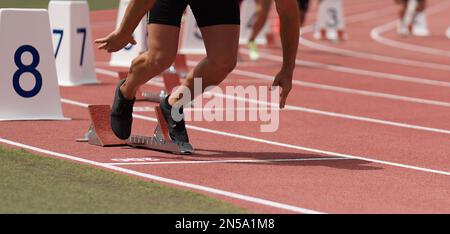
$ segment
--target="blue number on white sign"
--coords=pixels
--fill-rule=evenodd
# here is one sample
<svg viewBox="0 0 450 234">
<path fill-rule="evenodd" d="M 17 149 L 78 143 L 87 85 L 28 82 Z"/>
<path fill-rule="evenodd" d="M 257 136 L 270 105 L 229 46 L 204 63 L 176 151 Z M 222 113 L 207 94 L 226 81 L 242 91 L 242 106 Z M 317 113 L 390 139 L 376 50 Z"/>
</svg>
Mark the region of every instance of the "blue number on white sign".
<svg viewBox="0 0 450 234">
<path fill-rule="evenodd" d="M 81 51 L 80 58 L 80 66 L 84 65 L 83 64 L 85 47 L 86 39 L 87 31 L 86 33 L 86 28 L 78 28 L 77 31 L 78 34 L 82 34 L 83 35 Z M 62 29 L 54 29 L 53 32 L 53 34 L 60 35 L 56 50 L 55 54 L 55 58 L 56 58 L 58 54 L 62 43 L 64 32 Z"/>
<path fill-rule="evenodd" d="M 86 39 L 86 28 L 78 28 L 77 31 L 78 34 L 83 34 L 82 46 L 81 50 L 80 61 L 80 66 L 84 65 L 83 64 L 84 54 Z"/>
<path fill-rule="evenodd" d="M 329 8 L 331 9 L 327 9 L 329 10 L 327 11 L 331 19 L 331 23 L 330 21 L 327 21 L 327 27 L 334 28 L 335 28 L 339 25 L 338 10 L 334 8 Z"/>
<path fill-rule="evenodd" d="M 54 29 L 53 32 L 53 34 L 60 35 L 57 46 L 55 53 L 55 59 L 57 56 L 59 51 L 63 38 L 64 31 L 60 29 Z"/>
<path fill-rule="evenodd" d="M 131 44 L 128 44 L 125 48 L 124 46 L 124 50 L 128 51 L 132 49 L 133 48 L 133 44 L 129 43 Z M 134 38 L 134 34 L 132 34 L 133 39 Z"/>
<path fill-rule="evenodd" d="M 12 81 L 13 81 L 13 87 L 17 94 L 18 94 L 22 97 L 26 98 L 30 98 L 36 96 L 40 91 L 42 87 L 42 76 L 38 70 L 36 69 L 40 62 L 40 57 L 38 51 L 33 46 L 29 45 L 23 45 L 17 49 L 15 53 L 14 58 L 15 63 L 18 68 L 18 70 L 14 73 Z M 20 84 L 20 77 L 25 73 L 31 73 L 35 79 L 35 84 L 33 88 L 28 91 L 23 89 Z M 25 65 L 22 60 L 22 56 L 25 52 L 29 52 L 32 56 L 32 61 L 30 65 Z"/>
</svg>

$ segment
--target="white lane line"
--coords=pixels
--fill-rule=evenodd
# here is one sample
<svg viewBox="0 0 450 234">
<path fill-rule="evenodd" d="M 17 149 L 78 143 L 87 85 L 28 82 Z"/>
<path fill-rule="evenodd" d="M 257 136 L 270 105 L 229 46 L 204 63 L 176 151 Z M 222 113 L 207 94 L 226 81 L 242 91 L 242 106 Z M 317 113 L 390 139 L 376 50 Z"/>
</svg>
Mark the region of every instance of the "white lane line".
<svg viewBox="0 0 450 234">
<path fill-rule="evenodd" d="M 99 68 L 97 68 L 95 69 L 96 73 L 112 77 L 113 78 L 117 78 L 118 80 L 118 72 L 116 71 Z M 160 80 L 161 82 L 162 78 L 160 75 L 158 75 L 151 80 L 147 82 L 147 84 L 151 84 L 156 82 L 157 83 L 156 81 Z M 100 63 L 96 63 L 97 66 Z"/>
<path fill-rule="evenodd" d="M 450 134 L 450 130 L 434 128 L 397 122 L 378 119 L 345 114 L 338 113 L 334 112 L 324 111 L 316 109 L 301 107 L 302 106 L 285 105 L 286 110 L 294 110 L 302 112 L 333 117 L 345 119 L 355 120 L 359 121 L 392 126 L 423 131 L 445 134 Z M 252 99 L 239 97 L 217 93 L 212 94 L 218 96 L 224 98 L 237 100 L 255 104 L 266 106 L 270 106 L 273 108 L 277 108 L 279 104 Z"/>
<path fill-rule="evenodd" d="M 293 85 L 331 91 L 358 95 L 374 97 L 389 99 L 393 100 L 409 102 L 421 104 L 431 105 L 445 107 L 450 107 L 450 102 L 437 101 L 433 100 L 417 98 L 397 95 L 385 93 L 368 91 L 364 90 L 347 88 L 335 86 L 319 84 L 318 83 L 306 82 L 297 80 L 293 80 Z M 235 69 L 232 73 L 239 75 L 262 80 L 266 80 L 272 82 L 274 78 L 273 76 L 248 71 L 244 71 L 239 69 Z"/>
<path fill-rule="evenodd" d="M 370 35 L 372 39 L 382 44 L 406 50 L 418 52 L 431 55 L 438 56 L 450 57 L 450 51 L 433 48 L 422 46 L 401 42 L 383 37 L 381 34 L 391 30 L 395 29 L 397 22 L 397 20 L 390 22 L 375 28 L 371 30 Z M 438 13 L 445 10 L 450 6 L 449 1 L 444 2 L 446 3 L 440 3 L 426 10 L 429 15 Z"/>
<path fill-rule="evenodd" d="M 338 118 L 354 120 L 364 122 L 379 124 L 398 127 L 417 130 L 423 131 L 450 135 L 450 130 L 429 127 L 398 122 L 384 120 L 366 117 L 344 114 L 334 112 L 326 111 L 298 106 L 290 105 L 285 105 L 285 110 L 294 110 L 307 113 L 321 115 Z M 258 104 L 260 106 L 269 106 L 272 108 L 278 108 L 279 104 L 275 103 L 246 98 L 218 93 L 206 92 L 209 94 L 223 98 L 236 100 L 254 104 Z M 164 84 L 159 82 L 154 82 L 150 84 L 163 88 Z M 64 102 L 65 99 L 60 99 Z"/>
<path fill-rule="evenodd" d="M 96 73 L 102 74 L 108 76 L 110 76 L 114 78 L 118 78 L 118 72 L 110 70 L 98 68 L 95 69 Z"/>
<path fill-rule="evenodd" d="M 111 161 L 124 163 L 128 163 L 145 162 L 151 162 L 160 161 L 160 159 L 152 158 L 148 158 L 148 157 L 146 158 L 112 158 Z"/>
<path fill-rule="evenodd" d="M 204 112 L 204 111 L 209 112 L 220 111 L 218 112 L 227 111 L 250 111 L 269 110 L 279 110 L 279 108 L 265 108 L 263 107 L 259 108 L 251 107 L 249 108 L 184 108 L 183 111 L 186 112 Z M 134 107 L 133 111 L 136 112 L 155 112 L 154 107 L 150 106 L 146 106 L 144 107 Z M 287 111 L 292 111 L 290 109 Z M 293 111 L 295 111 L 296 110 L 292 110 Z"/>
<path fill-rule="evenodd" d="M 61 102 L 67 104 L 80 107 L 87 108 L 88 108 L 89 104 L 80 102 L 77 101 L 64 98 L 61 98 Z"/>
<path fill-rule="evenodd" d="M 450 87 L 450 82 L 433 80 L 423 78 L 408 76 L 372 71 L 361 69 L 335 65 L 331 65 L 317 62 L 305 61 L 296 59 L 296 65 L 298 65 L 318 69 L 327 70 L 344 73 L 356 75 L 360 75 L 374 78 L 392 80 L 413 83 L 435 86 L 444 87 Z M 271 54 L 260 52 L 260 56 L 265 59 L 270 60 L 277 62 L 282 62 L 282 57 L 278 55 Z M 240 52 L 248 55 L 249 51 L 241 47 Z"/>
<path fill-rule="evenodd" d="M 401 42 L 383 37 L 381 34 L 396 28 L 396 22 L 390 22 L 390 23 L 374 28 L 370 33 L 371 38 L 376 41 L 382 44 L 406 50 L 418 52 L 431 55 L 438 56 L 450 57 L 450 51 L 446 51 L 438 49 L 427 47 Z"/>
<path fill-rule="evenodd" d="M 321 212 L 296 206 L 286 204 L 241 194 L 213 188 L 209 187 L 181 181 L 167 178 L 123 168 L 116 166 L 98 162 L 74 156 L 60 153 L 24 144 L 6 139 L 0 138 L 0 142 L 33 151 L 57 157 L 92 165 L 103 168 L 136 176 L 160 182 L 178 186 L 219 195 L 231 198 L 280 209 L 298 213 L 313 214 L 320 214 Z"/>
<path fill-rule="evenodd" d="M 199 127 L 191 125 L 187 125 L 186 127 L 193 130 L 212 134 L 217 135 L 235 138 L 254 142 L 286 148 L 315 153 L 325 155 L 336 157 L 341 157 L 345 158 L 363 160 L 380 164 L 409 169 L 419 171 L 449 176 L 450 172 L 409 165 L 400 163 L 392 162 L 370 158 L 366 157 L 340 153 L 306 147 L 263 139 L 259 138 L 242 135 L 216 130 Z M 68 104 L 85 108 L 87 108 L 88 104 L 74 101 L 66 99 L 61 99 L 62 102 Z M 156 123 L 157 119 L 155 118 L 137 114 L 133 114 L 134 118 L 142 120 Z"/>
<path fill-rule="evenodd" d="M 433 80 L 423 78 L 386 73 L 379 72 L 347 67 L 344 66 L 330 65 L 316 62 L 308 61 L 296 60 L 296 64 L 299 65 L 319 69 L 323 69 L 338 72 L 366 76 L 375 78 L 393 80 L 421 84 L 436 86 L 446 87 L 450 87 L 450 82 Z M 371 19 L 375 17 L 379 17 L 379 12 L 378 11 L 374 12 L 368 13 L 367 12 L 352 16 L 350 22 L 356 22 Z M 278 62 L 282 62 L 282 57 L 276 55 L 265 53 L 261 53 L 261 57 L 270 60 Z M 305 33 L 310 31 L 313 29 L 313 25 L 304 27 Z M 241 47 L 240 51 L 248 55 L 248 50 Z"/>
<path fill-rule="evenodd" d="M 450 71 L 450 66 L 442 64 L 423 62 L 415 60 L 405 59 L 386 56 L 361 52 L 336 48 L 329 46 L 327 46 L 304 39 L 301 40 L 301 44 L 313 49 L 315 49 L 332 53 L 358 58 L 368 59 L 383 62 L 395 64 L 413 66 L 417 67 L 433 69 L 437 70 Z"/>
<path fill-rule="evenodd" d="M 302 87 L 306 87 L 330 91 L 350 94 L 373 97 L 381 98 L 399 101 L 402 101 L 420 104 L 430 105 L 442 107 L 450 107 L 450 102 L 438 101 L 434 100 L 411 97 L 385 93 L 364 90 L 358 89 L 354 89 L 336 86 L 322 84 L 297 80 L 293 80 L 293 85 Z M 231 72 L 234 74 L 244 76 L 255 79 L 266 81 L 273 82 L 274 76 L 254 72 L 246 71 L 239 69 L 235 69 Z M 98 74 L 110 75 L 111 71 L 106 70 L 98 68 L 96 70 Z M 153 109 L 144 108 L 136 107 L 136 111 L 141 112 L 153 112 Z M 156 86 L 163 87 L 158 85 L 154 78 L 147 83 Z M 194 66 L 198 61 L 187 61 L 188 66 Z M 196 109 L 184 109 L 186 110 L 197 111 L 201 111 Z M 247 107 L 246 110 L 250 110 Z"/>
<path fill-rule="evenodd" d="M 203 160 L 193 161 L 177 161 L 155 162 L 141 162 L 119 163 L 106 163 L 109 165 L 162 165 L 185 164 L 209 164 L 232 163 L 249 163 L 262 164 L 276 162 L 290 162 L 313 161 L 322 161 L 345 160 L 352 160 L 348 158 L 324 157 L 322 158 L 299 158 L 277 159 L 254 160 L 247 159 L 237 160 L 213 160 L 207 161 Z"/>
<path fill-rule="evenodd" d="M 308 40 L 304 37 L 300 37 L 300 44 L 310 48 L 328 52 L 352 57 L 361 58 L 384 62 L 402 65 L 414 66 L 439 70 L 450 71 L 450 66 L 442 64 L 432 63 L 413 60 L 393 57 L 362 52 L 342 49 L 328 46 Z M 347 22 L 348 24 L 373 19 L 387 14 L 391 14 L 390 9 L 389 11 L 385 10 L 380 13 L 378 9 L 375 11 L 359 14 L 360 15 L 349 16 Z M 301 36 L 305 34 L 310 33 L 314 31 L 313 25 L 310 25 L 303 28 L 301 32 Z"/>
</svg>

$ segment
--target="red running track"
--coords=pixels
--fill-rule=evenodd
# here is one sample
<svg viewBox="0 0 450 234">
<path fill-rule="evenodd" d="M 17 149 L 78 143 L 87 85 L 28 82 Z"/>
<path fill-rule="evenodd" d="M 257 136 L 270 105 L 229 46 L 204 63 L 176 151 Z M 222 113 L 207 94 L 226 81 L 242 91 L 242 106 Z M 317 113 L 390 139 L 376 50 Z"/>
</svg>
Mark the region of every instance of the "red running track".
<svg viewBox="0 0 450 234">
<path fill-rule="evenodd" d="M 450 146 L 448 142 L 450 135 L 449 117 L 450 99 L 446 82 L 450 82 L 447 70 L 396 64 L 349 56 L 301 46 L 299 53 L 299 65 L 295 73 L 295 84 L 288 102 L 289 109 L 281 112 L 280 127 L 276 133 L 259 133 L 260 122 L 189 122 L 191 139 L 199 154 L 191 156 L 178 156 L 145 150 L 132 149 L 127 147 L 101 148 L 73 141 L 84 134 L 89 124 L 86 104 L 111 104 L 116 79 L 99 71 L 100 85 L 67 88 L 61 87 L 64 114 L 72 121 L 57 121 L 0 122 L 0 141 L 9 145 L 24 147 L 42 154 L 76 161 L 150 180 L 200 192 L 240 205 L 255 212 L 270 213 L 448 213 L 450 209 Z M 380 44 L 369 37 L 373 28 L 395 19 L 397 15 L 391 1 L 372 1 L 362 5 L 360 0 L 346 1 L 346 16 L 370 14 L 379 9 L 384 9 L 386 16 L 371 18 L 348 24 L 351 41 L 338 45 L 325 42 L 314 42 L 330 47 L 439 64 L 448 64 L 447 58 L 422 54 Z M 280 50 L 266 48 L 261 63 L 243 62 L 223 85 L 249 84 L 268 86 L 279 65 Z M 98 11 L 91 15 L 94 38 L 104 35 L 112 30 L 115 24 L 116 11 Z M 149 134 L 154 130 L 153 112 L 136 112 L 133 131 L 139 134 Z M 112 71 L 119 70 L 105 65 L 110 55 L 96 51 L 97 67 Z M 444 49 L 445 42 L 427 44 L 429 40 L 446 40 L 433 37 L 416 39 L 423 46 Z M 438 25 L 443 14 L 430 15 L 430 23 Z M 144 90 L 157 91 L 159 87 L 147 84 Z M 122 162 L 130 157 L 144 162 Z M 151 107 L 150 103 L 138 103 L 137 107 Z M 391 39 L 402 41 L 390 32 L 386 32 Z M 190 60 L 198 60 L 199 56 L 190 56 Z M 305 39 L 311 39 L 311 34 L 304 34 Z M 315 18 L 312 11 L 309 22 Z M 431 6 L 440 2 L 431 1 Z"/>
</svg>

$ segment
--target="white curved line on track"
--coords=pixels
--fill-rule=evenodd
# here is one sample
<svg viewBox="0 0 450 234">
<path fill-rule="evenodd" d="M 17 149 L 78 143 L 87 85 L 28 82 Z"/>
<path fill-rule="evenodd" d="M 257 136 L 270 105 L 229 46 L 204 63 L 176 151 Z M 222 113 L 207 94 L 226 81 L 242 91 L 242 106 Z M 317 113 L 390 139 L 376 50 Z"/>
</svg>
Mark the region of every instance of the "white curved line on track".
<svg viewBox="0 0 450 234">
<path fill-rule="evenodd" d="M 371 31 L 370 35 L 372 39 L 382 44 L 389 46 L 406 50 L 418 52 L 431 55 L 437 56 L 450 57 L 450 51 L 433 48 L 422 46 L 401 42 L 383 37 L 381 34 L 391 30 L 395 29 L 397 20 L 390 22 L 375 28 Z M 445 1 L 445 3 L 440 3 L 428 9 L 427 11 L 429 15 L 435 14 L 447 9 L 450 6 L 449 1 Z"/>
<path fill-rule="evenodd" d="M 383 79 L 393 80 L 412 83 L 443 87 L 450 87 L 450 82 L 434 80 L 424 78 L 409 76 L 387 73 L 373 71 L 362 69 L 354 68 L 343 66 L 326 64 L 317 62 L 306 61 L 296 59 L 296 65 L 297 65 L 319 69 L 329 70 L 332 71 L 346 73 L 356 75 L 360 75 L 374 78 Z M 278 62 L 282 63 L 283 59 L 282 56 L 266 53 L 260 52 L 261 58 Z M 248 55 L 249 51 L 246 49 L 241 48 L 240 51 L 244 54 Z"/>
<path fill-rule="evenodd" d="M 301 44 L 310 48 L 332 53 L 342 55 L 358 58 L 373 60 L 387 63 L 417 67 L 433 69 L 437 70 L 450 71 L 450 67 L 449 65 L 433 63 L 419 61 L 392 57 L 381 55 L 355 51 L 337 48 L 332 47 L 313 42 L 306 39 L 301 40 Z"/>
<path fill-rule="evenodd" d="M 300 36 L 300 44 L 310 48 L 332 53 L 353 57 L 360 58 L 389 63 L 403 65 L 419 67 L 439 70 L 450 71 L 450 66 L 448 65 L 435 63 L 425 62 L 415 60 L 399 58 L 393 57 L 370 53 L 361 52 L 352 50 L 348 50 L 324 45 L 319 43 L 314 42 Z M 378 18 L 383 15 L 392 14 L 390 10 L 386 10 L 382 12 L 377 11 L 362 13 L 357 15 L 349 16 L 347 22 L 348 24 L 355 23 L 372 19 Z M 312 25 L 302 28 L 301 36 L 305 34 L 313 32 L 314 27 Z"/>
</svg>

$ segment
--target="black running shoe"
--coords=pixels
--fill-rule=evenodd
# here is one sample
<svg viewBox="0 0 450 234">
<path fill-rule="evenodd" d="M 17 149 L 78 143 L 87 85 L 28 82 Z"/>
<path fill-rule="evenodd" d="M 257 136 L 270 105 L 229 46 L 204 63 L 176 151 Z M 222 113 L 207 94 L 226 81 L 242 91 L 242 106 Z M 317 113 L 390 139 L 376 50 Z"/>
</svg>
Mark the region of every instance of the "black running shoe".
<svg viewBox="0 0 450 234">
<path fill-rule="evenodd" d="M 185 124 L 183 111 L 183 107 L 180 108 L 180 114 L 182 115 L 182 119 L 178 122 L 173 119 L 171 114 L 172 106 L 168 102 L 168 96 L 167 96 L 161 100 L 160 104 L 160 108 L 168 124 L 169 131 L 169 135 L 172 141 L 180 147 L 182 153 L 193 153 L 194 151 L 193 147 L 189 142 L 189 138 L 187 132 Z"/>
<path fill-rule="evenodd" d="M 116 136 L 121 139 L 125 140 L 129 138 L 131 134 L 132 123 L 133 117 L 132 119 L 133 106 L 135 101 L 135 97 L 132 101 L 125 98 L 120 90 L 120 88 L 125 81 L 126 80 L 121 80 L 116 88 L 114 101 L 112 106 L 112 110 L 110 116 L 111 127 Z"/>
</svg>

